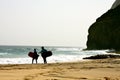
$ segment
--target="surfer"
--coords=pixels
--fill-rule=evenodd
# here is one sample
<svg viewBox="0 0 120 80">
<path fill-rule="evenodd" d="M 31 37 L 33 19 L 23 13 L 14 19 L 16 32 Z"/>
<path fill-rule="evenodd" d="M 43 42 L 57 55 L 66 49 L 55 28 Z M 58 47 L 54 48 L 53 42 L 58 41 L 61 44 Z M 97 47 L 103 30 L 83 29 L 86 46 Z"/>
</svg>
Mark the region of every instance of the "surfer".
<svg viewBox="0 0 120 80">
<path fill-rule="evenodd" d="M 48 63 L 47 62 L 46 58 L 47 56 L 46 52 L 47 54 L 47 50 L 43 47 L 41 47 L 41 51 L 40 52 L 43 59 L 44 60 L 44 64 Z"/>
<path fill-rule="evenodd" d="M 36 65 L 37 63 L 37 62 L 39 55 L 38 56 L 37 52 L 35 48 L 33 54 L 34 52 L 34 54 L 32 58 L 32 65 L 34 61 L 35 59 L 36 61 Z"/>
</svg>

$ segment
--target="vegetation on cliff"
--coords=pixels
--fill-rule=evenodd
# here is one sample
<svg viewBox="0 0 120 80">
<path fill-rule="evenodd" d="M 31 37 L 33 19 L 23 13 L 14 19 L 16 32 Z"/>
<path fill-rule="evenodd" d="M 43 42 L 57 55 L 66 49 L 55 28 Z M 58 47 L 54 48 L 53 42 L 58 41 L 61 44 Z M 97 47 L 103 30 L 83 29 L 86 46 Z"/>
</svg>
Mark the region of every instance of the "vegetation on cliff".
<svg viewBox="0 0 120 80">
<path fill-rule="evenodd" d="M 120 50 L 120 6 L 119 6 L 114 9 L 112 9 L 108 11 L 96 20 L 96 22 L 91 25 L 88 31 L 89 35 L 88 34 L 87 49 L 111 49 Z"/>
</svg>

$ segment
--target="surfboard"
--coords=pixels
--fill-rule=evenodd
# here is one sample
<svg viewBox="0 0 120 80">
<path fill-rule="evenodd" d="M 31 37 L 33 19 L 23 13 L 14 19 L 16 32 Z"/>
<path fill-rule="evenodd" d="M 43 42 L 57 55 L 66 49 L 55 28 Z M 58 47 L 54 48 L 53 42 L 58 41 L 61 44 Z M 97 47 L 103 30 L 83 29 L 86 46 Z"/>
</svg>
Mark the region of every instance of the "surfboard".
<svg viewBox="0 0 120 80">
<path fill-rule="evenodd" d="M 41 54 L 42 57 L 47 57 L 52 56 L 52 52 L 50 51 L 48 51 Z"/>
<path fill-rule="evenodd" d="M 29 52 L 28 55 L 29 57 L 33 58 L 34 54 L 33 52 Z"/>
<path fill-rule="evenodd" d="M 51 51 L 47 51 L 47 57 L 52 56 L 52 52 Z"/>
<path fill-rule="evenodd" d="M 35 52 L 29 52 L 28 55 L 29 57 L 34 58 L 38 58 L 39 57 L 38 53 L 36 56 L 34 53 Z"/>
</svg>

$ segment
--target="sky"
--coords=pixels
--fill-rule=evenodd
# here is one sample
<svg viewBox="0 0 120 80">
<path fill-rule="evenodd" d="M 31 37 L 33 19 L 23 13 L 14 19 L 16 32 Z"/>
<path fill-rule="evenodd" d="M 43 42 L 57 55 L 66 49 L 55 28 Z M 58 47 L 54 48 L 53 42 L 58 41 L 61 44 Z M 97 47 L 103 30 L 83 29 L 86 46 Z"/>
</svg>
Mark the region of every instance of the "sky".
<svg viewBox="0 0 120 80">
<path fill-rule="evenodd" d="M 88 29 L 95 21 L 95 20 L 110 9 L 115 0 L 0 0 L 0 45 L 23 45 L 42 46 L 71 46 L 82 47 L 86 47 L 87 37 L 88 33 Z"/>
</svg>

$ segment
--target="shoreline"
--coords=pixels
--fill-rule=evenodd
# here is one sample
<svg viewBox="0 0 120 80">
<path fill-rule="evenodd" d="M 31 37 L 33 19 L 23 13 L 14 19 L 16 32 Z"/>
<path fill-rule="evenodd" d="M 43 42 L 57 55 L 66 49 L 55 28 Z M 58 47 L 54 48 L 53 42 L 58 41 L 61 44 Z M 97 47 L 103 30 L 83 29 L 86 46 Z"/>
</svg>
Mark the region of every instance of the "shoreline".
<svg viewBox="0 0 120 80">
<path fill-rule="evenodd" d="M 74 62 L 85 62 L 85 61 L 91 61 L 91 60 L 99 60 L 99 59 L 120 59 L 120 54 L 116 54 L 116 53 L 98 54 L 98 55 L 93 55 L 94 56 L 84 57 L 81 60 L 73 60 L 73 61 L 61 61 L 60 62 L 58 61 L 58 62 L 49 62 L 49 60 L 48 60 L 48 64 L 56 64 L 56 63 L 74 63 Z M 15 58 L 15 59 L 14 58 L 10 58 L 11 59 L 12 59 L 11 62 L 8 61 L 8 63 L 4 63 L 4 62 L 3 63 L 0 63 L 0 65 L 22 65 L 23 64 L 24 65 L 24 64 L 33 64 L 31 63 L 32 59 L 31 58 L 23 58 L 27 60 L 27 62 L 24 63 L 24 62 L 22 62 L 22 60 L 21 60 L 22 58 Z M 41 59 L 38 59 L 38 64 L 43 64 L 43 61 L 42 58 Z M 18 59 L 18 62 L 15 63 L 12 63 L 13 60 Z M 9 60 L 9 58 L 7 58 L 8 59 L 4 58 L 2 59 L 2 58 L 0 59 L 1 61 L 3 60 L 4 61 L 3 59 L 6 59 L 6 61 Z M 35 64 L 35 61 L 34 64 Z M 18 63 L 18 62 L 20 62 Z"/>
<path fill-rule="evenodd" d="M 57 63 L 40 64 L 8 64 L 0 65 L 0 80 L 120 80 L 120 59 L 101 59 L 97 60 L 81 61 L 73 62 Z"/>
</svg>

